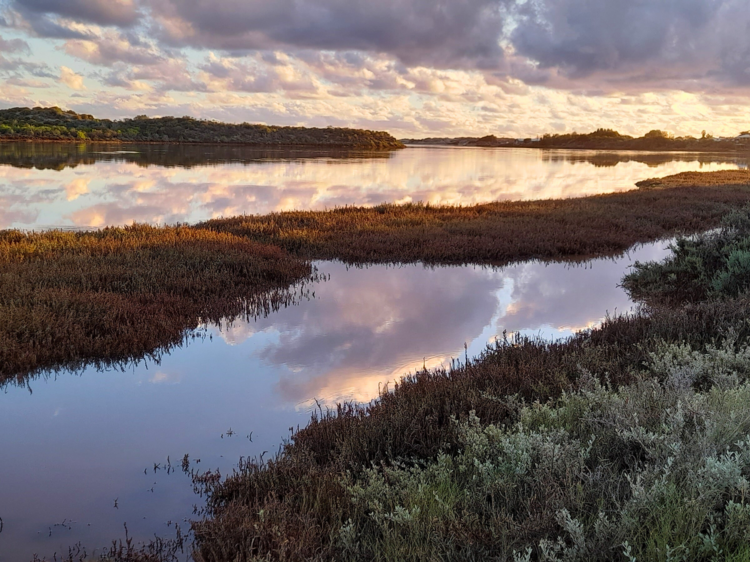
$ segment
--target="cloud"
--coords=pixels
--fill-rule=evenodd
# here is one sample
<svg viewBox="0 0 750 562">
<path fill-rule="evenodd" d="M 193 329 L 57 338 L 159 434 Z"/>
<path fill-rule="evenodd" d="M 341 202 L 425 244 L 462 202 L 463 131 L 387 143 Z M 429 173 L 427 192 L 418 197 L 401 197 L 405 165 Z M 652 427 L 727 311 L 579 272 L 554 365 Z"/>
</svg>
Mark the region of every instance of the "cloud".
<svg viewBox="0 0 750 562">
<path fill-rule="evenodd" d="M 503 57 L 503 51 L 498 42 L 502 29 L 502 6 L 508 0 L 383 0 L 375 3 L 370 0 L 278 0 L 274 2 L 263 0 L 195 0 L 188 2 L 173 0 L 149 0 L 156 27 L 163 40 L 176 45 L 240 51 L 276 48 L 365 51 L 391 54 L 408 65 L 425 64 L 440 67 L 467 67 L 495 68 Z"/>
<path fill-rule="evenodd" d="M 319 89 L 317 81 L 308 68 L 282 53 L 267 53 L 253 57 L 246 57 L 239 60 L 235 58 L 218 58 L 212 52 L 205 63 L 200 68 L 204 73 L 210 89 L 216 91 L 232 91 L 257 93 L 279 91 L 316 93 Z"/>
<path fill-rule="evenodd" d="M 368 0 L 240 0 L 208 1 L 148 0 L 150 19 L 155 34 L 166 44 L 228 51 L 237 54 L 271 49 L 296 54 L 303 59 L 332 57 L 339 67 L 363 66 L 365 57 L 387 57 L 392 65 L 388 74 L 372 76 L 365 86 L 375 90 L 403 88 L 401 80 L 416 67 L 478 71 L 500 84 L 516 79 L 528 84 L 600 92 L 664 89 L 704 91 L 750 85 L 750 15 L 745 0 L 663 0 L 659 2 L 624 2 L 620 0 L 499 0 L 387 0 L 375 3 Z"/>
<path fill-rule="evenodd" d="M 138 20 L 139 12 L 134 0 L 13 0 L 12 7 L 29 19 L 51 21 L 47 19 L 50 14 L 79 21 L 101 25 L 127 27 L 133 25 Z"/>
<path fill-rule="evenodd" d="M 64 84 L 70 88 L 74 90 L 85 90 L 86 87 L 82 78 L 84 77 L 65 66 L 61 67 L 60 81 Z"/>
<path fill-rule="evenodd" d="M 143 41 L 138 41 L 138 44 L 134 44 L 129 37 L 120 33 L 109 31 L 99 36 L 86 39 L 73 39 L 66 41 L 64 46 L 65 52 L 72 56 L 96 65 L 110 66 L 118 62 L 122 62 L 132 65 L 151 65 L 161 63 L 165 58 L 156 47 Z"/>
<path fill-rule="evenodd" d="M 745 0 L 663 0 L 659 2 L 624 2 L 620 0 L 531 0 L 515 7 L 515 27 L 507 37 L 517 53 L 538 64 L 539 70 L 551 70 L 548 80 L 557 75 L 571 83 L 592 85 L 604 79 L 620 89 L 666 87 L 691 90 L 699 90 L 719 84 L 745 85 L 750 83 L 748 56 L 750 52 L 750 14 Z"/>
<path fill-rule="evenodd" d="M 315 126 L 337 125 L 385 129 L 402 136 L 482 135 L 531 136 L 550 131 L 585 130 L 608 125 L 636 135 L 655 127 L 691 135 L 710 127 L 717 135 L 747 129 L 746 97 L 750 83 L 750 17 L 746 0 L 661 0 L 657 2 L 608 0 L 279 0 L 0 0 L 0 25 L 9 29 L 0 40 L 0 72 L 8 86 L 40 85 L 39 78 L 59 78 L 57 67 L 77 68 L 79 88 L 84 75 L 90 93 L 71 92 L 55 84 L 46 95 L 50 104 L 72 106 L 107 117 L 175 114 L 234 121 L 253 121 Z M 34 58 L 19 56 L 34 48 Z M 41 61 L 55 61 L 54 71 Z"/>
<path fill-rule="evenodd" d="M 0 52 L 12 53 L 23 52 L 30 52 L 29 46 L 27 42 L 21 39 L 17 39 L 7 40 L 0 36 Z"/>
</svg>

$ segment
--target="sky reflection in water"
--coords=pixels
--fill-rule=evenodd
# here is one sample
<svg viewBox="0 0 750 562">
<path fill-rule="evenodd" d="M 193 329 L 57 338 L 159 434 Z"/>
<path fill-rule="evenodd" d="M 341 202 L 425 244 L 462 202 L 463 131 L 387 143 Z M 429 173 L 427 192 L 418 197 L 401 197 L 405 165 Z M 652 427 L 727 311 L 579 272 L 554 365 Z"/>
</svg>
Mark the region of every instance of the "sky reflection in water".
<svg viewBox="0 0 750 562">
<path fill-rule="evenodd" d="M 323 209 L 346 205 L 368 205 L 424 201 L 436 204 L 471 204 L 492 201 L 573 197 L 633 189 L 635 181 L 684 171 L 746 168 L 746 159 L 732 154 L 618 153 L 607 152 L 519 149 L 439 148 L 412 148 L 387 154 L 367 154 L 309 151 L 267 151 L 242 147 L 182 146 L 127 146 L 127 153 L 116 153 L 116 147 L 61 145 L 5 145 L 0 145 L 0 228 L 97 227 L 138 222 L 168 224 L 243 214 L 259 214 L 292 209 Z"/>
<path fill-rule="evenodd" d="M 435 366 L 463 356 L 465 342 L 472 357 L 505 330 L 558 338 L 599 322 L 606 312 L 627 311 L 632 305 L 617 284 L 633 260 L 659 259 L 666 254 L 664 242 L 640 248 L 617 260 L 597 260 L 585 266 L 527 263 L 498 270 L 466 267 L 428 269 L 421 266 L 349 268 L 337 263 L 318 263 L 319 270 L 331 278 L 315 287 L 315 298 L 252 323 L 241 323 L 224 330 L 210 328 L 211 338 L 195 342 L 164 357 L 161 365 L 140 365 L 123 372 L 97 372 L 91 368 L 79 376 L 64 373 L 48 380 L 33 380 L 28 388 L 6 387 L 0 397 L 0 461 L 0 482 L 13 484 L 0 487 L 0 514 L 6 525 L 0 537 L 0 562 L 20 561 L 34 553 L 49 556 L 80 540 L 89 547 L 106 545 L 112 537 L 122 536 L 124 521 L 137 539 L 171 533 L 166 523 L 190 517 L 193 504 L 200 503 L 178 466 L 184 453 L 202 460 L 197 468 L 230 471 L 240 457 L 275 452 L 291 427 L 307 423 L 314 398 L 328 405 L 344 399 L 368 400 L 376 396 L 380 386 L 424 365 Z M 177 473 L 153 472 L 154 463 L 164 464 L 168 454 Z"/>
</svg>

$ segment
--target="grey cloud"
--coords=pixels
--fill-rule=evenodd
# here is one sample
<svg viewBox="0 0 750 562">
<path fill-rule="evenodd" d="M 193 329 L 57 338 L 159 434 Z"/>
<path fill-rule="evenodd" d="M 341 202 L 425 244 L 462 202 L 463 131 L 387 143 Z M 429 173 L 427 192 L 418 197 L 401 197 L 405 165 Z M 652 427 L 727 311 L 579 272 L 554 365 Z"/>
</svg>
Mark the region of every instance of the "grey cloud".
<svg viewBox="0 0 750 562">
<path fill-rule="evenodd" d="M 135 2 L 131 0 L 13 0 L 13 7 L 26 16 L 33 18 L 40 15 L 45 16 L 52 14 L 80 21 L 102 25 L 114 25 L 122 27 L 131 26 L 137 22 L 139 15 Z"/>
<path fill-rule="evenodd" d="M 47 14 L 28 13 L 24 10 L 18 11 L 8 11 L 4 20 L 6 26 L 26 31 L 32 35 L 48 38 L 61 39 L 89 39 L 93 37 L 92 34 L 74 29 L 69 25 Z"/>
<path fill-rule="evenodd" d="M 8 71 L 15 70 L 18 66 L 18 62 L 14 60 L 10 60 L 4 57 L 0 53 L 0 70 L 4 71 Z"/>
<path fill-rule="evenodd" d="M 36 62 L 24 61 L 22 65 L 24 69 L 30 74 L 37 77 L 42 78 L 58 78 L 58 73 L 52 70 L 48 64 L 44 63 L 40 63 Z"/>
<path fill-rule="evenodd" d="M 25 30 L 32 35 L 68 39 L 67 51 L 94 64 L 111 66 L 118 61 L 139 66 L 162 66 L 166 60 L 190 62 L 178 51 L 184 47 L 219 50 L 239 59 L 248 54 L 259 57 L 254 68 L 238 63 L 236 72 L 210 64 L 201 69 L 215 78 L 229 81 L 230 90 L 249 92 L 295 91 L 307 93 L 316 77 L 334 84 L 334 96 L 367 90 L 397 90 L 404 87 L 403 78 L 414 84 L 413 90 L 431 93 L 429 81 L 421 81 L 414 69 L 420 65 L 438 69 L 480 70 L 488 82 L 508 93 L 525 93 L 525 85 L 538 85 L 591 95 L 669 89 L 716 93 L 750 86 L 750 11 L 745 0 L 273 0 L 0 0 L 5 7 L 0 24 Z M 297 83 L 284 83 L 271 68 L 288 64 L 273 51 L 282 51 L 304 62 L 314 74 Z M 182 72 L 173 89 L 205 91 L 205 87 Z M 121 30 L 88 30 L 72 22 L 118 26 Z M 76 48 L 76 39 L 96 43 L 96 50 Z M 138 70 L 146 81 L 155 72 Z M 240 71 L 251 70 L 243 79 Z"/>
<path fill-rule="evenodd" d="M 728 83 L 740 83 L 749 81 L 748 65 L 750 14 L 745 0 L 667 0 L 656 2 L 609 0 L 531 0 L 516 8 L 515 27 L 509 37 L 517 53 L 538 63 L 540 70 L 555 69 L 568 80 L 581 81 L 596 73 L 620 81 L 620 85 L 677 86 L 684 89 L 706 87 L 700 81 L 709 78 Z"/>
<path fill-rule="evenodd" d="M 25 41 L 18 39 L 7 40 L 0 36 L 0 52 L 12 53 L 19 52 L 29 52 L 29 45 Z"/>
<path fill-rule="evenodd" d="M 502 6 L 507 0 L 385 0 L 378 2 L 367 0 L 278 0 L 270 3 L 265 0 L 228 0 L 221 2 L 206 0 L 151 0 L 151 6 L 163 38 L 176 44 L 230 50 L 250 50 L 289 47 L 301 49 L 354 50 L 388 53 L 411 65 L 426 64 L 438 67 L 459 67 L 463 66 L 496 68 L 503 57 L 503 51 L 498 42 L 502 28 Z"/>
<path fill-rule="evenodd" d="M 176 45 L 220 49 L 237 54 L 244 51 L 280 49 L 300 53 L 315 51 L 333 52 L 341 68 L 365 67 L 364 52 L 389 56 L 407 68 L 422 65 L 438 68 L 453 68 L 484 71 L 490 83 L 502 84 L 513 77 L 527 84 L 571 89 L 582 88 L 588 93 L 649 88 L 695 90 L 750 84 L 750 11 L 745 0 L 662 0 L 658 2 L 611 0 L 450 0 L 279 0 L 270 3 L 263 0 L 149 0 L 156 32 L 165 42 Z M 392 89 L 396 84 L 382 74 L 363 86 L 372 89 Z"/>
</svg>

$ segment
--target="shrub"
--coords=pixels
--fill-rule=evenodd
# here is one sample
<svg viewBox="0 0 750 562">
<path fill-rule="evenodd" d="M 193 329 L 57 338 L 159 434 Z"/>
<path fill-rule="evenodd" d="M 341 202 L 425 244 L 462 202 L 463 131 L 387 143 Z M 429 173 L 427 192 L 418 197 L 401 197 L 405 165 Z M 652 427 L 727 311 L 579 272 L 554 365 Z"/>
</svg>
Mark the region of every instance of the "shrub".
<svg viewBox="0 0 750 562">
<path fill-rule="evenodd" d="M 354 508 L 337 539 L 345 560 L 504 559 L 571 560 L 682 560 L 713 559 L 717 556 L 748 556 L 750 533 L 750 386 L 745 375 L 750 372 L 750 350 L 745 344 L 737 351 L 729 344 L 706 355 L 669 345 L 653 355 L 654 377 L 617 389 L 599 384 L 593 377 L 582 389 L 546 403 L 521 404 L 517 423 L 509 426 L 485 425 L 472 412 L 465 422 L 457 422 L 460 451 L 455 455 L 440 454 L 433 462 L 395 462 L 388 466 L 368 468 L 360 477 L 349 476 L 344 480 Z M 715 354 L 723 354 L 742 370 L 743 376 L 715 365 L 708 370 L 722 371 L 724 389 L 714 385 L 702 392 L 693 387 L 694 375 L 714 363 Z"/>
<path fill-rule="evenodd" d="M 724 298 L 738 296 L 750 287 L 750 207 L 730 213 L 724 218 L 721 228 L 715 231 L 688 238 L 680 238 L 671 246 L 672 256 L 660 263 L 636 263 L 633 271 L 624 278 L 623 285 L 633 298 L 653 303 L 671 304 L 715 298 Z"/>
</svg>

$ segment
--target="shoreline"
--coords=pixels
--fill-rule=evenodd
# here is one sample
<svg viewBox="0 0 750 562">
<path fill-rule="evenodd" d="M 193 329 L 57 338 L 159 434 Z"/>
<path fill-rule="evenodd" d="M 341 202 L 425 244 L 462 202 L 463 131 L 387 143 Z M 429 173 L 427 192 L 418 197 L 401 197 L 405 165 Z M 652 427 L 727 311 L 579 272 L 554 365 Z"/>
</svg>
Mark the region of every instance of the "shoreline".
<svg viewBox="0 0 750 562">
<path fill-rule="evenodd" d="M 503 144 L 488 146 L 477 145 L 473 144 L 465 145 L 446 143 L 420 143 L 404 142 L 405 148 L 445 148 L 488 149 L 518 149 L 551 150 L 590 151 L 594 152 L 639 153 L 698 153 L 702 154 L 719 153 L 746 153 L 750 158 L 750 144 L 723 148 L 719 147 L 675 148 L 620 148 L 608 146 L 559 146 L 547 145 L 541 146 L 537 143 L 523 144 Z"/>
<path fill-rule="evenodd" d="M 349 264 L 421 262 L 430 265 L 482 264 L 496 266 L 527 260 L 554 261 L 578 261 L 618 254 L 637 244 L 703 231 L 717 226 L 723 216 L 734 208 L 750 204 L 750 173 L 708 172 L 712 185 L 700 186 L 700 176 L 664 189 L 636 188 L 629 191 L 577 198 L 499 202 L 462 207 L 415 204 L 395 205 L 388 204 L 371 207 L 345 207 L 324 211 L 296 211 L 215 219 L 196 224 L 194 228 L 202 228 L 249 238 L 258 242 L 280 246 L 291 254 L 310 260 L 340 260 Z"/>
<path fill-rule="evenodd" d="M 236 146 L 240 147 L 292 149 L 294 148 L 347 149 L 361 150 L 365 152 L 385 152 L 401 150 L 412 148 L 453 148 L 484 149 L 489 148 L 514 149 L 558 150 L 629 153 L 741 153 L 746 152 L 750 157 L 750 145 L 723 149 L 719 147 L 675 148 L 621 148 L 604 146 L 598 147 L 574 146 L 541 146 L 534 144 L 500 145 L 495 146 L 463 145 L 444 143 L 405 143 L 401 146 L 374 148 L 363 145 L 339 144 L 284 144 L 264 143 L 232 142 L 164 141 L 101 140 L 9 138 L 0 137 L 0 144 L 11 144 L 15 143 L 32 144 L 106 145 L 129 145 L 178 146 L 182 145 L 195 146 Z"/>
</svg>

